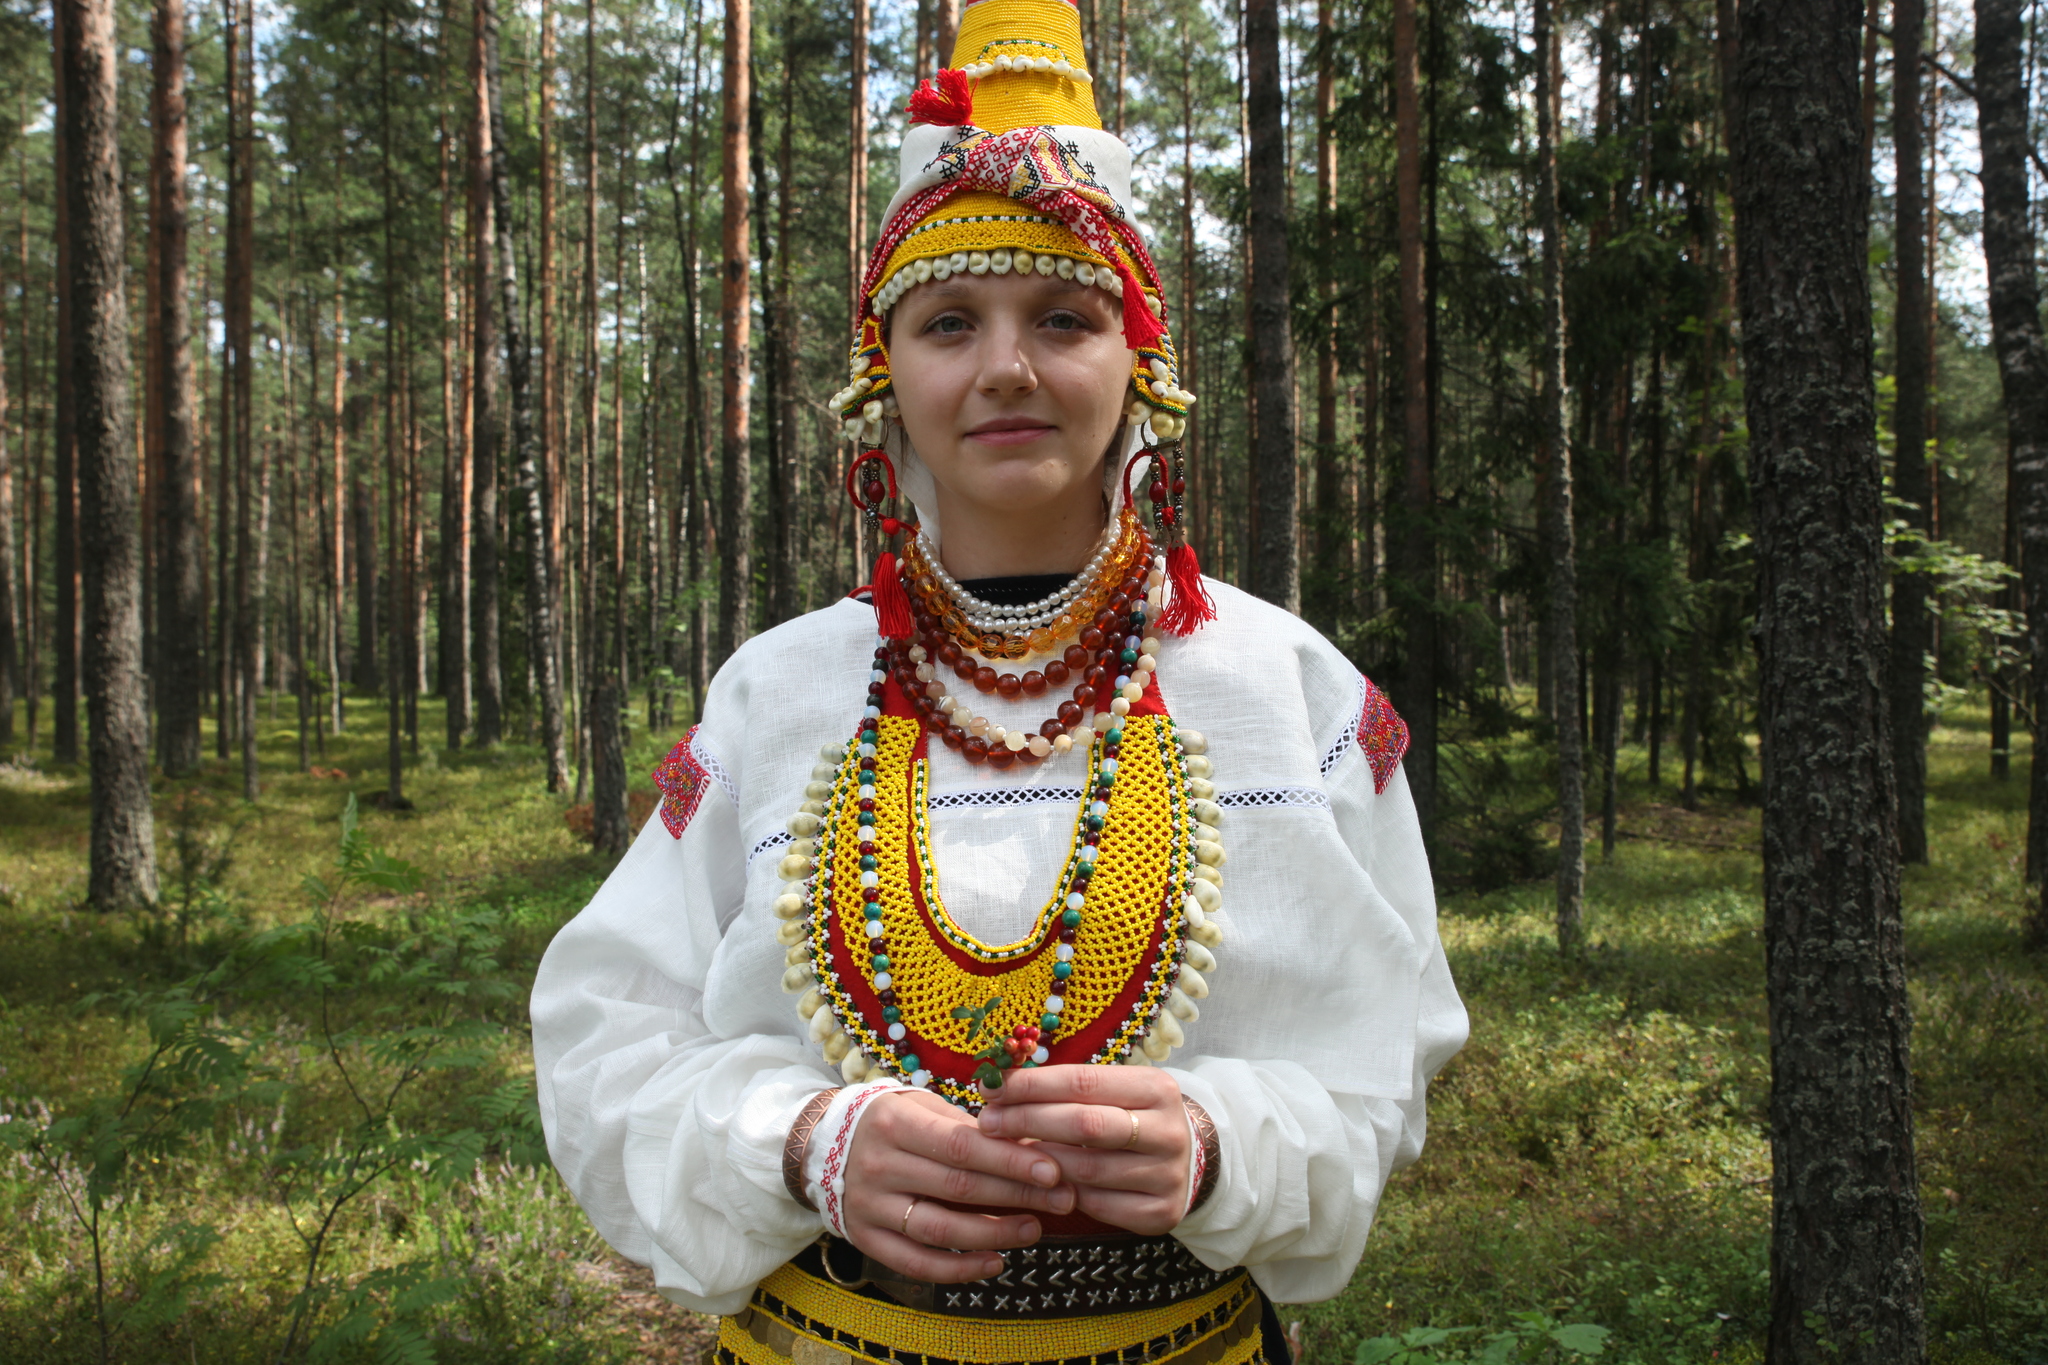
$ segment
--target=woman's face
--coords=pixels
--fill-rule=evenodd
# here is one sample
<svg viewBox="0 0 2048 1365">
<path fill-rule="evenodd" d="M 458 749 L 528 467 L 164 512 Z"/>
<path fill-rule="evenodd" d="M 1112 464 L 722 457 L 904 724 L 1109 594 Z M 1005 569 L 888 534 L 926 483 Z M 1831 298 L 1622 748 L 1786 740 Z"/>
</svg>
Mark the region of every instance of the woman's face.
<svg viewBox="0 0 2048 1365">
<path fill-rule="evenodd" d="M 983 514 L 1027 520 L 1073 513 L 1085 499 L 1087 515 L 1098 518 L 1102 460 L 1119 423 L 1128 387 L 1130 359 L 1121 330 L 1121 304 L 1105 291 L 1056 276 L 960 275 L 919 286 L 905 295 L 890 317 L 890 359 L 901 422 L 943 495 Z"/>
</svg>

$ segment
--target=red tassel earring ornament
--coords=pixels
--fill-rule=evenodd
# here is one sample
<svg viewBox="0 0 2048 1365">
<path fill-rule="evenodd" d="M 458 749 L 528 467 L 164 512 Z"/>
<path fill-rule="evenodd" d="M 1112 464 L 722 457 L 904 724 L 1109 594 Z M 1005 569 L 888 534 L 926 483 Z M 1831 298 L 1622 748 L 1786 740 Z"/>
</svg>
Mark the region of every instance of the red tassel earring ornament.
<svg viewBox="0 0 2048 1365">
<path fill-rule="evenodd" d="M 1204 584 L 1197 554 L 1187 538 L 1185 493 L 1187 488 L 1185 453 L 1182 441 L 1176 438 L 1170 444 L 1146 447 L 1126 465 L 1123 482 L 1126 505 L 1132 505 L 1130 477 L 1138 459 L 1150 457 L 1152 465 L 1147 493 L 1155 526 L 1155 543 L 1165 546 L 1168 600 L 1158 619 L 1159 627 L 1176 636 L 1187 636 L 1206 622 L 1216 619 L 1217 610 Z"/>
<path fill-rule="evenodd" d="M 861 453 L 849 466 L 846 485 L 849 498 L 861 512 L 882 546 L 868 585 L 880 635 L 893 640 L 907 640 L 913 634 L 914 622 L 893 549 L 894 537 L 917 532 L 916 522 L 884 514 L 885 500 L 893 504 L 899 497 L 895 471 L 885 451 L 878 446 Z"/>
</svg>

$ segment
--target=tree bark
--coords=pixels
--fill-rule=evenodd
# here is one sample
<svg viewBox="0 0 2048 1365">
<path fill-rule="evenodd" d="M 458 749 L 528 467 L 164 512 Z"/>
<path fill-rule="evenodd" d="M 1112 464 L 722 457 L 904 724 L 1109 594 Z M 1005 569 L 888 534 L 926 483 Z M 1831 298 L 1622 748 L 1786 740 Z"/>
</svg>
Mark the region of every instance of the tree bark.
<svg viewBox="0 0 2048 1365">
<path fill-rule="evenodd" d="M 935 0 L 935 50 L 938 63 L 942 65 L 950 63 L 957 38 L 959 7 L 960 0 Z"/>
<path fill-rule="evenodd" d="M 379 155 L 383 204 L 381 277 L 384 300 L 383 430 L 385 447 L 385 490 L 389 637 L 384 677 L 387 722 L 386 749 L 387 784 L 382 808 L 395 811 L 411 808 L 404 794 L 404 769 L 401 736 L 403 699 L 406 688 L 406 587 L 401 558 L 404 535 L 401 522 L 402 496 L 399 463 L 400 394 L 410 367 L 400 363 L 397 334 L 399 326 L 398 291 L 393 227 L 397 212 L 393 170 L 389 66 L 389 22 L 386 10 L 379 25 Z"/>
<path fill-rule="evenodd" d="M 54 657 L 52 709 L 52 759 L 59 764 L 76 764 L 79 758 L 79 609 L 77 404 L 73 363 L 76 304 L 72 296 L 72 196 L 62 189 L 71 185 L 80 152 L 72 147 L 66 105 L 72 94 L 64 66 L 65 24 L 80 12 L 75 4 L 52 4 L 55 74 L 53 144 L 54 183 L 60 188 L 54 203 L 56 271 L 56 338 L 52 552 L 54 612 L 49 628 Z"/>
<path fill-rule="evenodd" d="M 198 768 L 202 743 L 200 702 L 204 687 L 204 598 L 198 498 L 200 473 L 194 436 L 195 394 L 189 335 L 191 328 L 187 278 L 189 215 L 186 175 L 188 132 L 185 86 L 184 0 L 157 0 L 153 28 L 153 155 L 150 184 L 154 202 L 156 331 L 160 402 L 156 485 L 158 752 L 166 776 L 181 777 Z"/>
<path fill-rule="evenodd" d="M 509 170 L 507 166 L 498 51 L 498 18 L 494 0 L 480 0 L 480 14 L 487 27 L 486 71 L 490 122 L 490 174 L 496 232 L 498 282 L 513 419 L 513 457 L 524 516 L 528 558 L 525 609 L 528 660 L 539 705 L 547 790 L 560 793 L 567 785 L 561 690 L 556 668 L 559 647 L 551 581 L 550 547 L 552 539 L 540 479 L 540 438 L 535 422 L 530 353 L 522 321 L 511 220 Z"/>
<path fill-rule="evenodd" d="M 439 332 L 443 447 L 439 620 L 439 686 L 445 702 L 445 737 L 449 750 L 460 750 L 470 729 L 471 685 L 468 643 L 470 637 L 469 512 L 468 495 L 471 476 L 462 419 L 458 411 L 454 344 L 458 323 L 453 276 L 452 245 L 451 141 L 444 113 L 440 126 L 440 303 Z"/>
<path fill-rule="evenodd" d="M 1774 1365 L 1912 1365 L 1925 1359 L 1921 1216 L 1914 1151 L 1894 787 L 1886 684 L 1884 507 L 1876 442 L 1867 257 L 1869 179 L 1862 149 L 1857 63 L 1861 0 L 1755 0 L 1741 9 L 1730 95 L 1732 188 L 1740 246 L 1737 271 L 1757 555 L 1766 959 L 1772 1070 L 1773 1216 L 1768 1354 Z"/>
<path fill-rule="evenodd" d="M 1540 235 L 1543 318 L 1540 357 L 1540 456 L 1546 464 L 1545 495 L 1539 500 L 1544 558 L 1548 566 L 1545 642 L 1550 661 L 1558 771 L 1559 848 L 1555 882 L 1557 943 L 1561 954 L 1573 954 L 1579 947 L 1583 909 L 1584 863 L 1584 742 L 1579 684 L 1576 563 L 1572 456 L 1567 415 L 1561 231 L 1559 223 L 1556 141 L 1559 123 L 1560 47 L 1549 0 L 1535 0 L 1533 25 L 1537 66 L 1536 213 Z"/>
<path fill-rule="evenodd" d="M 347 360 L 347 339 L 343 284 L 337 273 L 333 304 L 333 365 L 330 398 L 331 456 L 329 475 L 328 548 L 324 569 L 327 579 L 327 627 L 325 640 L 331 728 L 338 735 L 346 731 L 346 711 L 343 692 L 342 609 L 346 572 L 346 537 L 347 503 L 345 497 L 347 450 L 345 411 Z"/>
<path fill-rule="evenodd" d="M 493 215 L 493 136 L 487 69 L 488 0 L 477 0 L 473 6 L 471 55 L 472 104 L 469 224 L 471 234 L 473 335 L 471 448 L 473 464 L 471 621 L 475 743 L 487 747 L 498 744 L 503 736 L 500 618 L 500 549 L 498 535 L 498 441 L 495 374 L 496 332 L 492 295 L 497 285 Z"/>
<path fill-rule="evenodd" d="M 112 0 L 56 0 L 67 174 L 60 183 L 67 209 L 71 348 L 66 362 L 73 378 L 80 503 L 80 548 L 83 564 L 84 658 L 89 734 L 91 823 L 88 898 L 100 910 L 154 902 L 157 890 L 150 791 L 148 714 L 142 661 L 141 550 L 131 418 L 118 123 L 115 18 Z"/>
<path fill-rule="evenodd" d="M 1929 432 L 1930 346 L 1922 164 L 1920 77 L 1924 0 L 1896 0 L 1893 9 L 1894 48 L 1893 135 L 1896 153 L 1894 258 L 1896 283 L 1895 322 L 1894 495 L 1905 505 L 1898 513 L 1919 536 L 1931 536 L 1932 488 L 1926 449 Z M 1894 572 L 1891 582 L 1890 691 L 1893 761 L 1897 789 L 1900 853 L 1906 863 L 1926 863 L 1928 855 L 1925 821 L 1926 747 L 1925 689 L 1926 660 L 1934 645 L 1927 578 L 1917 573 Z"/>
<path fill-rule="evenodd" d="M 1398 681 L 1397 705 L 1410 730 L 1410 746 L 1403 766 L 1425 838 L 1431 837 L 1436 809 L 1436 559 L 1428 352 L 1429 336 L 1423 254 L 1421 116 L 1418 94 L 1416 0 L 1393 0 L 1393 59 L 1395 82 L 1397 236 L 1400 308 L 1403 344 L 1401 397 L 1403 452 L 1398 534 L 1390 538 L 1397 562 L 1389 589 L 1404 626 L 1403 659 Z"/>
<path fill-rule="evenodd" d="M 1315 623 L 1327 630 L 1337 625 L 1347 600 L 1352 529 L 1346 499 L 1347 470 L 1343 466 L 1337 433 L 1338 385 L 1337 324 L 1334 276 L 1338 159 L 1334 125 L 1335 112 L 1334 33 L 1331 0 L 1317 0 L 1316 167 L 1317 222 L 1320 240 L 1329 247 L 1316 258 L 1320 326 L 1316 338 L 1316 386 L 1314 554 L 1314 583 L 1309 591 Z M 1183 306 L 1183 324 L 1193 310 Z"/>
<path fill-rule="evenodd" d="M 255 718 L 259 624 L 255 585 L 257 553 L 253 424 L 253 323 L 254 269 L 253 193 L 253 72 L 248 52 L 253 26 L 241 0 L 228 0 L 226 83 L 230 96 L 227 112 L 229 124 L 228 254 L 224 370 L 230 401 L 222 423 L 224 452 L 231 448 L 235 521 L 232 622 L 228 634 L 233 656 L 230 684 L 223 690 L 233 692 L 236 736 L 239 741 L 243 799 L 253 801 L 259 795 Z"/>
<path fill-rule="evenodd" d="M 719 660 L 729 657 L 750 634 L 752 611 L 751 575 L 752 495 L 750 438 L 751 366 L 749 108 L 752 77 L 751 0 L 726 0 L 723 87 L 721 328 L 722 412 L 719 529 L 720 555 Z"/>
<path fill-rule="evenodd" d="M 594 851 L 612 856 L 623 855 L 633 836 L 627 818 L 627 782 L 621 730 L 621 712 L 625 701 L 618 679 L 606 673 L 592 690 L 591 707 L 593 766 L 593 813 L 592 842 Z"/>
<path fill-rule="evenodd" d="M 1989 306 L 2007 427 L 2009 495 L 2025 598 L 2035 717 L 2047 717 L 2048 687 L 2048 348 L 2043 344 L 2028 184 L 2027 90 L 2023 64 L 2022 7 L 2018 0 L 1976 0 L 1976 83 L 1982 164 L 1985 252 L 1989 278 Z M 2048 866 L 2048 767 L 2038 735 L 2031 765 L 2026 879 L 2037 884 Z M 2048 908 L 2035 901 L 2029 927 L 2036 943 L 2048 942 Z"/>
<path fill-rule="evenodd" d="M 1291 612 L 1300 609 L 1300 577 L 1297 550 L 1298 482 L 1295 452 L 1295 362 L 1291 323 L 1290 270 L 1287 213 L 1287 181 L 1291 164 L 1284 125 L 1278 0 L 1247 0 L 1246 17 L 1250 199 L 1249 228 L 1252 255 L 1250 351 L 1257 357 L 1253 372 L 1258 421 L 1250 456 L 1259 469 L 1256 487 L 1256 538 L 1251 559 L 1250 591 Z"/>
</svg>

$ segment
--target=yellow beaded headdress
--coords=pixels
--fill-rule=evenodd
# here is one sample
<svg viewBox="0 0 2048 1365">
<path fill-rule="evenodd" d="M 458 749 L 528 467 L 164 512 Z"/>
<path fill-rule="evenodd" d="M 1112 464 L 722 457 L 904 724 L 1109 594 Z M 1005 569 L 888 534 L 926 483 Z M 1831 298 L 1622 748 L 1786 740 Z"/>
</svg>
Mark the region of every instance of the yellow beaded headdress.
<svg viewBox="0 0 2048 1365">
<path fill-rule="evenodd" d="M 1128 422 L 1142 434 L 1153 465 L 1145 486 L 1175 591 L 1161 626 L 1185 634 L 1214 614 L 1185 534 L 1185 473 L 1180 444 L 1194 395 L 1177 385 L 1177 357 L 1165 325 L 1159 274 L 1128 211 L 1130 155 L 1122 140 L 1103 130 L 1094 104 L 1078 14 L 1070 0 L 972 0 L 962 15 L 951 67 L 914 92 L 898 185 L 865 272 L 846 386 L 832 398 L 847 433 L 862 449 L 849 473 L 849 490 L 881 531 L 894 535 L 904 523 L 879 516 L 881 501 L 898 493 L 883 445 L 896 411 L 883 319 L 910 288 L 954 275 L 1037 271 L 1101 288 L 1121 301 L 1125 339 L 1133 354 Z M 884 635 L 907 635 L 910 623 L 891 554 L 878 561 L 873 588 Z"/>
</svg>

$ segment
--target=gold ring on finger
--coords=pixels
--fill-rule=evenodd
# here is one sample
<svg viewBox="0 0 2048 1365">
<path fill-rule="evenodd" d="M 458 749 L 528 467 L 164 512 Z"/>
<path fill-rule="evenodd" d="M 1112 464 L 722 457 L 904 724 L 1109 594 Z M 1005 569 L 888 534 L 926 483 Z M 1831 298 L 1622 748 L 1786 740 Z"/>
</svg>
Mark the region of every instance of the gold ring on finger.
<svg viewBox="0 0 2048 1365">
<path fill-rule="evenodd" d="M 907 1227 L 910 1216 L 920 1201 L 919 1197 L 912 1197 L 901 1220 L 899 1229 L 900 1235 L 908 1237 Z"/>
<path fill-rule="evenodd" d="M 1140 1139 L 1140 1127 L 1138 1117 L 1134 1111 L 1125 1110 L 1131 1124 L 1131 1131 L 1128 1139 L 1121 1149 L 1127 1151 L 1136 1147 Z"/>
</svg>

